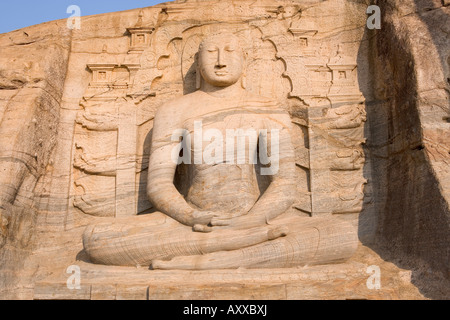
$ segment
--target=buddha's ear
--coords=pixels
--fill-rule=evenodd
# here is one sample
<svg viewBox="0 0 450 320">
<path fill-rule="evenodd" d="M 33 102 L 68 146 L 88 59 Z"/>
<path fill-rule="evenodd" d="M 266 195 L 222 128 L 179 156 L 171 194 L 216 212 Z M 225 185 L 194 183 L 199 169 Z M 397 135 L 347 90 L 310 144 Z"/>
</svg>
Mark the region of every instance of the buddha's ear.
<svg viewBox="0 0 450 320">
<path fill-rule="evenodd" d="M 196 73 L 196 88 L 197 90 L 201 89 L 202 82 L 201 82 L 202 80 L 199 63 L 199 53 L 196 53 L 195 55 Z"/>
<path fill-rule="evenodd" d="M 247 64 L 249 55 L 247 51 L 245 50 L 243 50 L 243 66 L 244 74 L 246 74 L 247 70 Z"/>
<path fill-rule="evenodd" d="M 245 50 L 243 50 L 243 59 L 244 63 L 246 63 L 248 59 L 248 52 Z"/>
<path fill-rule="evenodd" d="M 247 85 L 247 65 L 248 55 L 247 51 L 243 50 L 243 73 L 241 77 L 241 87 L 244 89 L 246 89 Z"/>
</svg>

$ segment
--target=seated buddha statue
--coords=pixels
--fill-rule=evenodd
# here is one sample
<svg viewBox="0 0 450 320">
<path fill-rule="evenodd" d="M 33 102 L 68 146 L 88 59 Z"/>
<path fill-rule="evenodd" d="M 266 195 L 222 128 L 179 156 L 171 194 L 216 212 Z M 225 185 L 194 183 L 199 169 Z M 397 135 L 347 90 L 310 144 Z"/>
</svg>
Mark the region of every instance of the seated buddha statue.
<svg viewBox="0 0 450 320">
<path fill-rule="evenodd" d="M 209 36 L 201 43 L 197 57 L 197 91 L 169 102 L 159 108 L 154 121 L 148 180 L 148 197 L 157 212 L 146 215 L 108 220 L 88 226 L 83 236 L 84 249 L 92 262 L 97 264 L 121 266 L 147 266 L 153 269 L 199 270 L 245 268 L 286 268 L 307 265 L 344 262 L 353 255 L 358 244 L 356 228 L 346 222 L 330 217 L 301 217 L 290 210 L 295 200 L 297 187 L 295 154 L 291 140 L 291 119 L 288 113 L 272 99 L 252 94 L 245 89 L 245 74 L 246 56 L 237 36 L 223 33 Z M 184 174 L 176 176 L 181 166 Z"/>
</svg>

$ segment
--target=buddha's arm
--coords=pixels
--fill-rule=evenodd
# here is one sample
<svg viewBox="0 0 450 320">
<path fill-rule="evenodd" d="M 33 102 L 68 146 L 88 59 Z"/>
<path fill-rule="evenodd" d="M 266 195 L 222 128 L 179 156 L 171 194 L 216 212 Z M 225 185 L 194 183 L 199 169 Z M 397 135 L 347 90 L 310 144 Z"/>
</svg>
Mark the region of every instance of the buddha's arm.
<svg viewBox="0 0 450 320">
<path fill-rule="evenodd" d="M 274 139 L 273 133 L 270 138 L 262 142 L 269 146 L 272 159 L 270 166 L 273 171 L 270 175 L 271 181 L 270 185 L 263 195 L 249 212 L 247 215 L 232 219 L 223 219 L 215 218 L 211 221 L 213 226 L 218 227 L 250 228 L 265 224 L 274 219 L 288 210 L 295 200 L 296 186 L 295 153 L 292 145 L 290 133 L 290 119 L 288 115 L 282 117 L 281 121 L 275 121 L 279 124 L 280 122 L 285 125 L 281 126 L 277 125 L 279 132 L 279 156 L 278 167 L 273 154 L 277 151 L 273 144 L 277 141 L 267 141 Z M 269 125 L 269 131 L 271 130 Z"/>
<path fill-rule="evenodd" d="M 177 164 L 172 158 L 172 154 L 179 144 L 179 141 L 172 141 L 172 136 L 176 130 L 180 130 L 182 127 L 178 122 L 176 118 L 179 111 L 174 109 L 171 105 L 160 109 L 155 118 L 153 132 L 151 156 L 150 157 L 147 193 L 149 199 L 156 209 L 166 214 L 181 223 L 188 226 L 193 226 L 198 223 L 209 223 L 211 218 L 205 217 L 207 219 L 198 218 L 199 213 L 186 202 L 184 198 L 178 191 L 173 183 L 176 170 Z"/>
<path fill-rule="evenodd" d="M 295 199 L 296 187 L 295 153 L 291 141 L 290 133 L 288 128 L 282 128 L 279 132 L 279 158 L 278 167 L 274 161 L 274 141 L 264 141 L 271 146 L 271 153 L 272 161 L 269 168 L 274 172 L 269 174 L 271 179 L 271 183 L 266 191 L 250 211 L 248 216 L 260 216 L 266 222 L 272 220 L 287 211 L 292 205 Z M 274 136 L 270 137 L 273 140 Z"/>
</svg>

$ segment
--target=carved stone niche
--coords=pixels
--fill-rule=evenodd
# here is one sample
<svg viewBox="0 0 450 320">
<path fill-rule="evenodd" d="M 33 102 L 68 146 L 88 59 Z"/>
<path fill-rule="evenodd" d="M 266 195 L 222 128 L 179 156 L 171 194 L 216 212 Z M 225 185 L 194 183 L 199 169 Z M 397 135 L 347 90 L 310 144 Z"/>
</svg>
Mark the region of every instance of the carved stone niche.
<svg viewBox="0 0 450 320">
<path fill-rule="evenodd" d="M 89 85 L 91 87 L 107 87 L 113 83 L 113 79 L 112 75 L 115 65 L 116 64 L 90 64 L 86 66 L 88 67 L 88 68 L 92 73 L 92 80 Z"/>
<path fill-rule="evenodd" d="M 111 64 L 105 63 L 106 64 L 99 63 L 101 64 L 87 64 L 88 69 L 92 72 L 92 80 L 89 85 L 90 88 L 107 88 L 126 89 L 131 86 L 131 80 L 136 71 L 140 68 L 140 65 L 136 64 L 119 65 L 115 64 Z"/>
<path fill-rule="evenodd" d="M 303 23 L 301 18 L 299 24 L 293 24 L 289 30 L 299 42 L 301 50 L 301 54 L 305 57 L 311 57 L 315 56 L 315 49 L 312 45 L 312 39 L 319 33 L 314 23 L 311 22 Z"/>
<path fill-rule="evenodd" d="M 331 59 L 327 66 L 332 71 L 332 86 L 328 96 L 332 101 L 337 102 L 345 101 L 346 102 L 363 102 L 364 99 L 357 85 L 357 65 L 353 58 L 344 54 L 340 45 L 336 56 Z"/>
<path fill-rule="evenodd" d="M 127 32 L 131 35 L 130 44 L 130 48 L 128 53 L 142 53 L 145 49 L 149 47 L 151 39 L 150 36 L 154 32 L 155 28 L 151 27 L 145 27 L 143 22 L 144 14 L 142 10 L 139 13 L 138 20 L 134 27 L 127 28 Z"/>
<path fill-rule="evenodd" d="M 127 30 L 131 35 L 131 39 L 129 53 L 140 53 L 144 51 L 145 49 L 149 47 L 150 43 L 150 37 L 153 32 L 156 29 L 152 28 L 134 27 L 132 28 L 128 28 Z"/>
</svg>

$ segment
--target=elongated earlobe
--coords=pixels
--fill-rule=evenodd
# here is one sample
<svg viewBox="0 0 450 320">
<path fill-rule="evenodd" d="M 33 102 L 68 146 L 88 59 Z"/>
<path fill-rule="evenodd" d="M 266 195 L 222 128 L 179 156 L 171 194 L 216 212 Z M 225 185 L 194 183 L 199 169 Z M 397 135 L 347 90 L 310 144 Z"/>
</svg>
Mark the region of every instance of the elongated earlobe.
<svg viewBox="0 0 450 320">
<path fill-rule="evenodd" d="M 246 89 L 247 87 L 247 59 L 248 55 L 245 51 L 243 57 L 243 63 L 244 67 L 243 72 L 241 79 L 241 85 L 243 89 Z"/>
<path fill-rule="evenodd" d="M 196 88 L 197 90 L 201 89 L 201 84 L 202 86 L 201 80 L 202 80 L 200 72 L 200 71 L 197 67 L 196 76 Z"/>
<path fill-rule="evenodd" d="M 196 71 L 196 88 L 197 90 L 201 89 L 202 81 L 201 73 L 200 71 L 198 53 L 195 55 Z"/>
<path fill-rule="evenodd" d="M 241 78 L 241 85 L 243 89 L 246 89 L 247 85 L 247 78 L 245 73 L 244 73 Z"/>
</svg>

